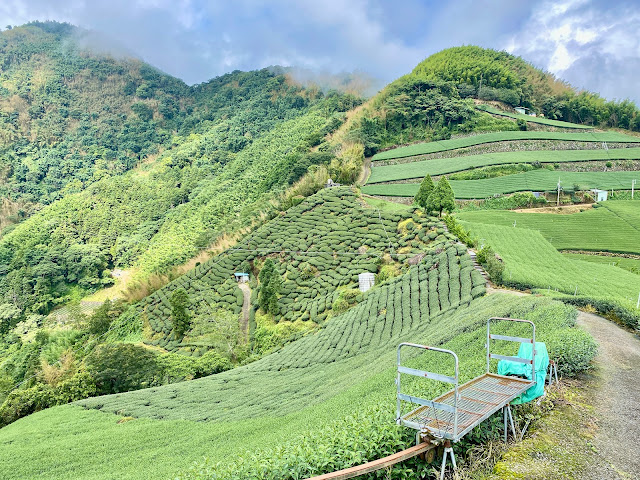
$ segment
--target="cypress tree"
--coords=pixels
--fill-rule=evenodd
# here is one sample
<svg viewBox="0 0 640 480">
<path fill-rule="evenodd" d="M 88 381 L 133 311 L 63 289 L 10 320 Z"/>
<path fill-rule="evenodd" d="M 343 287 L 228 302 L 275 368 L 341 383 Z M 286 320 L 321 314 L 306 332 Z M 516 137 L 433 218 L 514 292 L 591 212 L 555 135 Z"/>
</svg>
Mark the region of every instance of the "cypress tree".
<svg viewBox="0 0 640 480">
<path fill-rule="evenodd" d="M 189 298 L 187 293 L 183 288 L 178 288 L 173 293 L 170 299 L 172 314 L 172 320 L 174 333 L 176 338 L 181 338 L 189 328 L 190 322 L 190 316 L 187 307 L 189 303 Z"/>
<path fill-rule="evenodd" d="M 432 212 L 437 212 L 440 217 L 443 211 L 450 213 L 455 209 L 455 200 L 454 193 L 447 179 L 443 176 L 437 183 L 427 202 L 427 211 Z"/>
<path fill-rule="evenodd" d="M 433 192 L 434 188 L 434 183 L 430 175 L 426 175 L 421 183 L 419 190 L 414 198 L 414 202 L 418 204 L 421 208 L 426 209 L 429 196 Z"/>
</svg>

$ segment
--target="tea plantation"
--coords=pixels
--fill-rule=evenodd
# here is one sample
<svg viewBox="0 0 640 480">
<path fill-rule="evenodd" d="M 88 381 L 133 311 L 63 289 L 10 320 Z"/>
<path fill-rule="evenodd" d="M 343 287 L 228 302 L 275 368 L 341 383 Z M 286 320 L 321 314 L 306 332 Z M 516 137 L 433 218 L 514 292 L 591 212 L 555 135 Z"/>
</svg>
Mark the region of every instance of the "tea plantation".
<svg viewBox="0 0 640 480">
<path fill-rule="evenodd" d="M 527 318 L 536 322 L 541 341 L 546 341 L 552 356 L 568 369 L 583 368 L 595 352 L 592 339 L 574 328 L 575 310 L 544 298 L 519 298 L 503 294 L 472 300 L 485 289 L 473 276 L 467 257 L 458 257 L 458 247 L 451 246 L 383 286 L 373 288 L 358 306 L 326 323 L 321 329 L 250 365 L 195 381 L 88 400 L 78 405 L 58 407 L 37 413 L 0 430 L 0 444 L 4 454 L 0 459 L 2 478 L 100 478 L 108 464 L 110 475 L 120 478 L 165 478 L 189 470 L 185 478 L 249 479 L 294 479 L 341 468 L 395 452 L 412 444 L 412 433 L 394 427 L 394 404 L 395 348 L 400 341 L 422 342 L 456 350 L 461 360 L 461 379 L 470 379 L 484 370 L 485 319 L 493 315 Z M 439 357 L 413 359 L 430 369 L 447 371 Z M 442 388 L 426 382 L 421 394 L 436 395 Z M 201 462 L 205 456 L 211 460 L 190 470 L 192 462 Z"/>
<path fill-rule="evenodd" d="M 555 163 L 622 160 L 640 159 L 640 148 L 617 148 L 619 149 L 576 150 L 522 151 L 492 153 L 449 158 L 426 160 L 414 162 L 374 167 L 367 184 L 421 178 L 427 175 L 441 175 L 491 165 L 500 165 L 526 163 Z M 630 184 L 625 187 L 630 190 Z"/>
<path fill-rule="evenodd" d="M 199 356 L 211 347 L 205 339 L 213 326 L 207 326 L 207 318 L 224 311 L 239 315 L 244 298 L 232 275 L 239 270 L 250 270 L 254 272 L 267 256 L 275 260 L 282 282 L 279 293 L 277 318 L 291 321 L 300 320 L 322 323 L 332 312 L 333 304 L 345 289 L 357 287 L 358 274 L 365 272 L 377 273 L 381 265 L 383 255 L 390 252 L 394 261 L 402 263 L 423 251 L 432 242 L 440 243 L 453 237 L 446 232 L 442 223 L 435 218 L 419 215 L 406 208 L 404 214 L 382 211 L 364 206 L 353 191 L 347 187 L 322 190 L 249 235 L 233 248 L 194 269 L 145 299 L 138 305 L 134 316 L 139 324 L 149 325 L 150 331 L 145 338 L 146 343 L 173 351 Z M 182 341 L 175 340 L 172 333 L 170 297 L 177 288 L 183 288 L 188 294 L 195 325 Z M 254 294 L 252 307 L 258 309 Z M 129 315 L 127 322 L 135 321 Z"/>
<path fill-rule="evenodd" d="M 475 108 L 492 114 L 502 116 L 533 123 L 559 128 L 578 129 L 590 129 L 594 128 L 591 126 L 567 122 L 548 119 L 541 117 L 534 117 L 527 115 L 516 113 L 511 113 L 497 109 L 488 105 L 479 105 Z"/>
<path fill-rule="evenodd" d="M 416 156 L 485 144 L 506 141 L 535 140 L 570 141 L 579 142 L 600 142 L 623 143 L 640 143 L 640 137 L 633 136 L 616 132 L 582 132 L 578 133 L 537 131 L 502 131 L 462 137 L 454 139 L 428 142 L 395 148 L 377 153 L 372 157 L 372 161 L 377 161 Z"/>
<path fill-rule="evenodd" d="M 545 169 L 541 169 L 522 173 L 478 180 L 450 180 L 456 199 L 480 199 L 492 197 L 503 194 L 525 191 L 552 191 L 557 187 L 558 179 L 565 188 L 573 190 L 577 185 L 579 191 L 594 188 L 608 190 L 630 190 L 631 182 L 640 176 L 637 172 L 583 172 L 549 171 Z M 362 190 L 365 194 L 405 197 L 414 197 L 418 191 L 419 183 L 391 183 L 378 185 L 365 185 Z"/>
<path fill-rule="evenodd" d="M 600 204 L 595 208 L 578 213 L 567 215 L 532 213 L 521 213 L 505 211 L 485 211 L 463 212 L 458 214 L 459 219 L 474 223 L 509 226 L 519 229 L 528 229 L 537 230 L 556 248 L 562 250 L 583 250 L 640 254 L 640 203 L 629 201 L 608 201 Z"/>
<path fill-rule="evenodd" d="M 483 244 L 490 245 L 504 261 L 505 269 L 502 275 L 503 283 L 507 285 L 525 289 L 530 288 L 535 293 L 540 293 L 556 297 L 580 305 L 590 304 L 602 313 L 609 314 L 631 327 L 638 328 L 640 321 L 640 312 L 636 307 L 636 302 L 640 293 L 640 279 L 638 275 L 618 267 L 571 259 L 563 256 L 539 233 L 529 229 L 467 222 L 460 222 Z"/>
</svg>

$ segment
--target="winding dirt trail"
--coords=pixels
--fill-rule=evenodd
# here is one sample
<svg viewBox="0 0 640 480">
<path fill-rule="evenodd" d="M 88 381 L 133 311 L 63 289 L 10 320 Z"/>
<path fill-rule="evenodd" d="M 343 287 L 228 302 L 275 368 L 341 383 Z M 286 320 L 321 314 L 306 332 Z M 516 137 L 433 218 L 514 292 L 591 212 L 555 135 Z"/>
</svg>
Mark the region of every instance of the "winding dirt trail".
<svg viewBox="0 0 640 480">
<path fill-rule="evenodd" d="M 243 292 L 243 297 L 242 316 L 240 320 L 240 326 L 246 338 L 247 338 L 249 333 L 248 329 L 249 319 L 250 303 L 251 291 L 248 284 L 244 283 L 239 283 L 238 286 Z"/>
<path fill-rule="evenodd" d="M 606 319 L 597 315 L 579 311 L 577 321 L 578 325 L 590 333 L 598 344 L 598 353 L 594 361 L 595 368 L 585 383 L 586 395 L 596 427 L 590 444 L 591 448 L 589 466 L 580 479 L 585 480 L 617 479 L 626 480 L 640 480 L 640 379 L 640 338 Z M 527 293 L 489 287 L 487 293 L 507 293 L 517 295 L 528 295 Z"/>
<path fill-rule="evenodd" d="M 593 405 L 598 427 L 593 440 L 593 445 L 603 461 L 596 466 L 596 471 L 589 472 L 592 479 L 601 478 L 640 479 L 640 448 L 637 444 L 640 440 L 640 339 L 635 335 L 624 330 L 606 319 L 593 314 L 580 312 L 578 316 L 578 324 L 592 335 L 600 346 L 595 360 L 596 368 L 592 385 Z"/>
</svg>

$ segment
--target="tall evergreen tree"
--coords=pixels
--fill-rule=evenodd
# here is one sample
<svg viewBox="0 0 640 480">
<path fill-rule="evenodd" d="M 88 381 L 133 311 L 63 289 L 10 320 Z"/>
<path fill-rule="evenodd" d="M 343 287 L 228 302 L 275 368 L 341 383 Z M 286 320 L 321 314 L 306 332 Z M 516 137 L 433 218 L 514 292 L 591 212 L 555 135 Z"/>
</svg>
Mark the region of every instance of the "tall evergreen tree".
<svg viewBox="0 0 640 480">
<path fill-rule="evenodd" d="M 432 212 L 437 212 L 440 217 L 443 211 L 450 213 L 455 209 L 455 200 L 454 193 L 447 179 L 443 176 L 437 183 L 427 202 L 427 211 Z"/>
<path fill-rule="evenodd" d="M 414 198 L 414 202 L 418 204 L 421 208 L 426 209 L 429 196 L 434 189 L 434 183 L 430 175 L 426 175 L 421 183 L 419 190 Z"/>
<path fill-rule="evenodd" d="M 189 328 L 190 322 L 190 315 L 187 309 L 189 302 L 189 298 L 187 293 L 183 288 L 178 288 L 173 293 L 170 299 L 172 314 L 172 320 L 174 333 L 176 338 L 182 338 Z"/>
<path fill-rule="evenodd" d="M 258 302 L 263 311 L 275 315 L 279 313 L 279 307 L 277 301 L 281 286 L 283 281 L 281 276 L 275 267 L 274 263 L 271 259 L 267 259 L 264 264 L 259 274 L 260 288 L 258 298 Z"/>
</svg>

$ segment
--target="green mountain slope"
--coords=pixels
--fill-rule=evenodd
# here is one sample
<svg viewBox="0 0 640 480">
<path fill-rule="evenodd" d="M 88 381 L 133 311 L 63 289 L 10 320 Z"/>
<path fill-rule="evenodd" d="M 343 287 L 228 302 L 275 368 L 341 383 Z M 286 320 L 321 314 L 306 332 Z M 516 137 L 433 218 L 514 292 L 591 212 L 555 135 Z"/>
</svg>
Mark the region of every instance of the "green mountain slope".
<svg viewBox="0 0 640 480">
<path fill-rule="evenodd" d="M 167 75 L 134 58 L 115 58 L 107 54 L 95 54 L 85 46 L 91 34 L 67 24 L 36 22 L 0 32 L 0 157 L 2 161 L 0 196 L 22 204 L 45 204 L 82 188 L 102 178 L 120 174 L 136 165 L 142 158 L 155 153 L 168 144 L 174 132 L 180 128 L 194 102 L 189 89 L 183 82 Z"/>
<path fill-rule="evenodd" d="M 151 327 L 144 340 L 154 345 L 187 353 L 201 354 L 210 347 L 203 341 L 205 324 L 217 315 L 230 312 L 238 316 L 242 302 L 242 296 L 233 276 L 235 271 L 250 271 L 252 280 L 268 256 L 272 258 L 281 277 L 276 317 L 283 320 L 321 322 L 340 311 L 334 303 L 349 293 L 352 303 L 362 296 L 352 290 L 358 286 L 358 274 L 365 272 L 379 273 L 385 263 L 402 265 L 434 244 L 440 243 L 452 237 L 444 231 L 444 224 L 434 218 L 419 215 L 407 209 L 403 214 L 391 214 L 362 206 L 360 198 L 347 187 L 324 190 L 288 210 L 285 215 L 273 220 L 246 237 L 223 255 L 214 257 L 143 300 L 137 305 L 135 317 L 141 330 L 143 320 Z M 181 287 L 189 294 L 191 310 L 194 316 L 192 330 L 180 343 L 173 338 L 170 316 L 170 300 L 172 292 Z M 253 295 L 252 307 L 254 311 L 258 309 L 257 295 Z M 383 257 L 392 252 L 400 252 L 384 260 Z M 121 320 L 130 324 L 132 317 Z M 258 286 L 252 281 L 254 291 Z"/>
<path fill-rule="evenodd" d="M 373 155 L 380 149 L 421 141 L 447 140 L 453 134 L 520 130 L 515 118 L 496 118 L 475 108 L 476 103 L 499 102 L 505 108 L 525 106 L 549 119 L 591 126 L 595 125 L 626 128 L 638 131 L 640 127 L 640 110 L 630 101 L 608 102 L 594 94 L 586 92 L 577 93 L 568 85 L 557 80 L 551 75 L 533 67 L 524 60 L 504 52 L 472 46 L 446 49 L 424 60 L 413 71 L 388 85 L 365 105 L 351 120 L 343 133 L 344 142 L 357 141 L 364 145 L 366 156 Z"/>
</svg>

